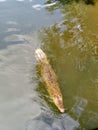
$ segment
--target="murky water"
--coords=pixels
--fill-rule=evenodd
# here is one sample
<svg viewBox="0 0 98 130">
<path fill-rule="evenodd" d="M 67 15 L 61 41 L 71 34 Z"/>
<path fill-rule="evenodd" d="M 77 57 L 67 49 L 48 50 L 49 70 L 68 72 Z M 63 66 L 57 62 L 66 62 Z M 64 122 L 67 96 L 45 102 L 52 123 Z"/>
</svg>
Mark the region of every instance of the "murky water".
<svg viewBox="0 0 98 130">
<path fill-rule="evenodd" d="M 0 129 L 5 130 L 36 130 L 42 129 L 49 130 L 61 130 L 86 129 L 84 130 L 92 129 L 98 127 L 98 72 L 98 28 L 98 3 L 92 4 L 87 5 L 86 3 L 82 2 L 75 3 L 74 1 L 67 3 L 56 1 L 51 2 L 44 0 L 0 0 Z M 34 54 L 34 50 L 39 47 L 41 47 L 45 51 L 49 58 L 51 64 L 57 75 L 60 86 L 64 100 L 64 105 L 67 110 L 64 114 L 60 114 L 49 98 L 45 89 L 43 85 L 38 77 L 36 67 L 37 63 Z"/>
</svg>

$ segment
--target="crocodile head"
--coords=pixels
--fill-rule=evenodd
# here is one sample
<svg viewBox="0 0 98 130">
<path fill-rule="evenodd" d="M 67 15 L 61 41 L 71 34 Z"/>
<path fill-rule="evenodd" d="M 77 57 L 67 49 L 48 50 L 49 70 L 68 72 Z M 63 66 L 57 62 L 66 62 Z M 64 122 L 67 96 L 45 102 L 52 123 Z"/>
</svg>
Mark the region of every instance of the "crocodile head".
<svg viewBox="0 0 98 130">
<path fill-rule="evenodd" d="M 43 63 L 45 63 L 43 62 L 48 63 L 47 57 L 45 53 L 39 48 L 40 49 L 36 49 L 35 52 L 35 56 L 38 61 Z"/>
</svg>

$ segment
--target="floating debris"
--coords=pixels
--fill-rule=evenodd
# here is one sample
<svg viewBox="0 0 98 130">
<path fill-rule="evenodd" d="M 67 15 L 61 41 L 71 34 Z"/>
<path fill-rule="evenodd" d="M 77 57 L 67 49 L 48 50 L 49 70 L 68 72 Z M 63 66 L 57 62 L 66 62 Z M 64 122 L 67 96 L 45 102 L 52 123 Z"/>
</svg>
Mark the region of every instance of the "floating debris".
<svg viewBox="0 0 98 130">
<path fill-rule="evenodd" d="M 32 7 L 37 10 L 41 10 L 39 9 L 50 7 L 56 5 L 56 2 L 52 3 L 43 5 L 39 4 L 33 5 Z"/>
</svg>

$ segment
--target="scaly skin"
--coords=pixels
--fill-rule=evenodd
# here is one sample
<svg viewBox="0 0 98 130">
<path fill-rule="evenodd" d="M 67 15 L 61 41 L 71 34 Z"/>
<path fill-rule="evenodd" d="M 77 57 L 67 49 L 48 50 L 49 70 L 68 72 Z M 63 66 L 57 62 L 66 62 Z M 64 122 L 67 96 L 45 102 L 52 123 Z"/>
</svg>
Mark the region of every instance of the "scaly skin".
<svg viewBox="0 0 98 130">
<path fill-rule="evenodd" d="M 60 111 L 61 112 L 63 113 L 64 111 L 64 107 L 63 102 L 62 95 L 60 91 L 59 86 L 56 75 L 48 61 L 46 54 L 40 49 L 37 49 L 35 52 L 35 53 L 40 65 L 40 72 L 41 76 L 43 79 L 46 85 L 46 88 L 50 96 L 54 103 Z"/>
</svg>

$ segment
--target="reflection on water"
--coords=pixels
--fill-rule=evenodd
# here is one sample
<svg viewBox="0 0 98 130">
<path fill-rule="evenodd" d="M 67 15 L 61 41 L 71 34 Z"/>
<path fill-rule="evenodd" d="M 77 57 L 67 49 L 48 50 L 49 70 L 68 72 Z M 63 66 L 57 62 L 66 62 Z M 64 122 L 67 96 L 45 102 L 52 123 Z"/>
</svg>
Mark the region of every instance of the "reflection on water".
<svg viewBox="0 0 98 130">
<path fill-rule="evenodd" d="M 82 114 L 85 109 L 85 107 L 86 107 L 88 102 L 87 101 L 87 100 L 82 98 L 76 97 L 75 97 L 76 99 L 75 103 L 71 110 L 71 112 L 78 121 L 79 119 L 80 118 Z"/>
<path fill-rule="evenodd" d="M 39 130 L 43 130 L 44 127 L 44 130 L 67 130 L 65 129 L 70 130 L 74 130 L 72 129 L 76 130 L 79 126 L 79 123 L 78 122 L 73 120 L 71 117 L 66 114 L 64 114 L 58 117 L 57 115 L 57 117 L 53 115 L 50 113 L 51 114 L 42 113 L 37 117 L 32 120 L 33 121 L 28 122 L 27 126 L 27 130 L 31 130 L 34 129 Z"/>
<path fill-rule="evenodd" d="M 34 68 L 35 64 L 31 62 L 33 61 L 34 63 L 34 53 L 33 55 L 34 50 L 38 45 L 39 44 L 37 40 L 36 36 L 32 35 L 33 39 L 32 40 L 30 36 L 22 35 L 20 36 L 13 39 L 13 40 L 17 41 L 21 39 L 23 42 L 24 40 L 24 44 L 19 44 L 12 46 L 7 47 L 7 49 L 4 49 L 0 51 L 0 128 L 3 130 L 11 130 L 15 129 L 16 130 L 25 129 L 25 124 L 29 118 L 39 113 L 40 109 L 40 106 L 35 102 L 32 103 L 32 98 L 36 98 L 37 97 L 37 93 L 34 92 L 34 90 L 36 86 L 36 82 L 34 79 L 32 82 L 32 78 L 35 79 L 36 73 L 34 70 Z M 25 41 L 29 40 L 29 44 Z M 32 42 L 37 44 L 33 44 L 33 48 L 32 46 Z M 33 74 L 32 72 L 33 70 Z"/>
</svg>

